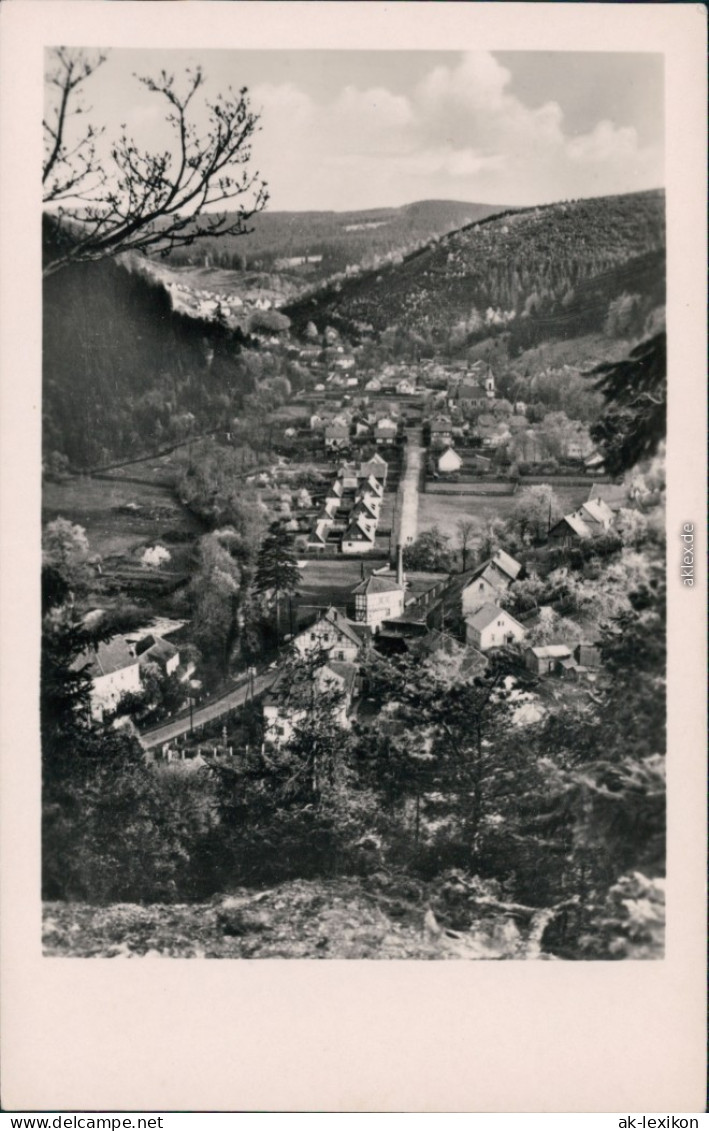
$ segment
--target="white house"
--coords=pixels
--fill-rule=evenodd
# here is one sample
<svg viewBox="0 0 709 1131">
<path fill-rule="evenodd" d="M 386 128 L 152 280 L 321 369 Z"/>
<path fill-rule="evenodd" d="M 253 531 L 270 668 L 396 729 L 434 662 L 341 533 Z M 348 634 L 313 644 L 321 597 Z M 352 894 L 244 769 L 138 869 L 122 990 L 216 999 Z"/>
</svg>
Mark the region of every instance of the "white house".
<svg viewBox="0 0 709 1131">
<path fill-rule="evenodd" d="M 360 476 L 358 484 L 358 490 L 362 493 L 368 493 L 376 496 L 381 499 L 383 497 L 384 489 L 382 483 L 372 475 L 370 474 L 366 476 Z M 362 468 L 365 465 L 360 465 L 360 473 Z"/>
<path fill-rule="evenodd" d="M 333 526 L 333 522 L 332 518 L 319 518 L 316 523 L 308 538 L 307 546 L 311 548 L 322 549 L 327 545 L 329 532 Z"/>
<path fill-rule="evenodd" d="M 352 509 L 349 515 L 350 521 L 361 517 L 378 522 L 380 515 L 381 499 L 377 496 L 369 493 L 365 493 L 358 496 Z"/>
<path fill-rule="evenodd" d="M 493 648 L 519 642 L 525 637 L 525 629 L 515 618 L 494 603 L 490 602 L 485 604 L 472 615 L 466 618 L 466 641 L 483 653 Z"/>
<path fill-rule="evenodd" d="M 572 515 L 582 520 L 593 534 L 607 531 L 612 525 L 614 518 L 613 511 L 600 497 L 583 503 Z"/>
<path fill-rule="evenodd" d="M 404 587 L 393 577 L 385 577 L 374 573 L 360 583 L 352 590 L 355 600 L 355 620 L 377 631 L 383 621 L 398 618 L 404 614 Z"/>
<path fill-rule="evenodd" d="M 383 485 L 386 483 L 388 468 L 387 462 L 380 454 L 375 452 L 370 459 L 359 464 L 359 477 L 362 478 L 371 476 Z"/>
<path fill-rule="evenodd" d="M 342 536 L 341 549 L 344 554 L 357 554 L 366 553 L 375 547 L 376 519 L 368 520 L 361 515 L 351 521 Z"/>
<path fill-rule="evenodd" d="M 114 710 L 123 696 L 128 693 L 140 694 L 142 690 L 139 661 L 135 645 L 128 643 L 123 636 L 115 636 L 107 641 L 98 644 L 78 656 L 71 666 L 72 671 L 86 671 L 92 678 L 90 705 L 92 716 L 100 721 L 105 713 Z"/>
<path fill-rule="evenodd" d="M 481 564 L 474 572 L 461 591 L 462 613 L 464 617 L 471 614 L 488 602 L 495 603 L 499 597 L 517 577 L 521 569 L 520 563 L 503 551 L 498 550 L 494 556 Z"/>
<path fill-rule="evenodd" d="M 340 490 L 350 488 L 356 488 L 359 479 L 358 470 L 354 464 L 342 463 L 339 467 L 336 476 L 336 486 L 340 484 Z"/>
<path fill-rule="evenodd" d="M 437 461 L 437 470 L 441 473 L 449 474 L 459 471 L 462 466 L 463 461 L 460 455 L 452 448 L 448 447 L 439 457 Z"/>
</svg>

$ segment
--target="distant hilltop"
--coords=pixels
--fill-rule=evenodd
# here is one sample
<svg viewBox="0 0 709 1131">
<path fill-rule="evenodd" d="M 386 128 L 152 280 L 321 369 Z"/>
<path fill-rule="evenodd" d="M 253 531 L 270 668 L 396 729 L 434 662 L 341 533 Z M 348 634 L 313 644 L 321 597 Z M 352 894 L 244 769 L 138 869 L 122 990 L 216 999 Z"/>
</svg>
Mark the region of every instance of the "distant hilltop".
<svg viewBox="0 0 709 1131">
<path fill-rule="evenodd" d="M 534 344 L 537 337 L 569 336 L 602 326 L 610 301 L 624 294 L 638 295 L 659 305 L 664 302 L 665 272 L 665 192 L 655 191 L 569 201 L 523 209 L 511 209 L 475 218 L 457 230 L 434 236 L 425 246 L 296 299 L 284 308 L 297 333 L 309 323 L 330 324 L 356 338 L 358 329 L 365 326 L 378 333 L 391 326 L 435 338 L 457 328 L 462 339 L 481 333 L 490 325 L 511 328 L 525 345 Z M 428 207 L 424 204 L 408 206 L 413 210 Z"/>
<path fill-rule="evenodd" d="M 336 275 L 374 268 L 425 245 L 433 238 L 500 211 L 500 205 L 453 201 L 426 200 L 401 206 L 357 211 L 311 211 L 304 212 L 266 211 L 255 216 L 251 222 L 252 231 L 246 237 L 198 238 L 192 246 L 173 253 L 168 259 L 173 265 L 244 270 L 292 272 L 309 283 Z"/>
</svg>

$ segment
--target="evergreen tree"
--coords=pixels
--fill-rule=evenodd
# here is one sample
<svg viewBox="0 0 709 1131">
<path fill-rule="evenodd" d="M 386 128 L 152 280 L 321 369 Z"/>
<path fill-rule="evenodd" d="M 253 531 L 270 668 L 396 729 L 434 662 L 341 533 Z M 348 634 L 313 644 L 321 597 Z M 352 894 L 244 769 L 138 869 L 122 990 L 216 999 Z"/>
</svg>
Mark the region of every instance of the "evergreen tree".
<svg viewBox="0 0 709 1131">
<path fill-rule="evenodd" d="M 280 600 L 282 596 L 294 594 L 301 580 L 301 574 L 295 557 L 292 550 L 290 537 L 279 521 L 274 521 L 260 545 L 257 561 L 254 587 L 256 591 L 264 596 L 274 610 L 277 634 L 280 639 Z"/>
<path fill-rule="evenodd" d="M 591 429 L 591 437 L 603 448 L 607 470 L 614 475 L 627 471 L 640 461 L 654 455 L 666 434 L 667 386 L 666 334 L 661 332 L 641 343 L 632 350 L 628 357 L 619 362 L 604 364 L 594 370 L 596 388 L 603 394 L 606 404 L 604 412 Z"/>
</svg>

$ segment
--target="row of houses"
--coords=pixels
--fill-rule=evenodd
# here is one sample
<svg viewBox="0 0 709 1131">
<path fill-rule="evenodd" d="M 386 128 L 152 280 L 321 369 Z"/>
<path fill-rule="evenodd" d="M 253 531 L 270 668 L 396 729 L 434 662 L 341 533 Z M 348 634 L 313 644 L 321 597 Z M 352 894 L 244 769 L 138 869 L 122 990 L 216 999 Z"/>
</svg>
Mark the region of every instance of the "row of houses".
<svg viewBox="0 0 709 1131">
<path fill-rule="evenodd" d="M 309 422 L 311 433 L 322 433 L 326 449 L 336 451 L 349 447 L 352 439 L 371 440 L 380 445 L 395 442 L 398 432 L 398 420 L 395 414 L 388 411 L 356 410 L 344 408 L 334 412 L 321 409 L 311 415 Z"/>
<path fill-rule="evenodd" d="M 308 549 L 337 549 L 345 554 L 362 554 L 374 549 L 377 529 L 380 517 L 388 469 L 387 462 L 376 452 L 370 459 L 356 464 L 344 463 L 338 468 L 333 484 L 322 501 L 306 543 Z"/>
</svg>

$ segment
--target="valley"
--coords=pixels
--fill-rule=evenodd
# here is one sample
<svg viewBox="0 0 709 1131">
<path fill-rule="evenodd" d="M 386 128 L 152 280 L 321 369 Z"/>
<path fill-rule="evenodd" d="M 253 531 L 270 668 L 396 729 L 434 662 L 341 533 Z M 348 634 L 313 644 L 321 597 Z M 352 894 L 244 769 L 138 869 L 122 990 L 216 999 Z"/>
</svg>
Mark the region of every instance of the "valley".
<svg viewBox="0 0 709 1131">
<path fill-rule="evenodd" d="M 46 281 L 44 331 L 44 709 L 48 724 L 45 877 L 47 953 L 71 953 L 71 931 L 80 921 L 87 955 L 579 958 L 606 956 L 602 917 L 661 897 L 661 757 L 663 655 L 656 645 L 663 620 L 664 446 L 656 416 L 648 421 L 632 392 L 638 370 L 664 398 L 664 196 L 642 193 L 511 210 L 441 201 L 364 214 L 264 215 L 236 251 L 204 240 L 169 261 L 133 256 L 71 267 Z M 590 773 L 603 794 L 606 773 L 614 774 L 631 822 L 638 819 L 633 781 L 646 783 L 645 835 L 621 840 L 616 863 L 604 857 L 572 916 L 563 911 L 587 868 L 583 836 L 602 841 L 610 816 L 601 799 L 591 816 L 581 797 Z M 659 951 L 654 927 L 619 929 L 625 954 Z M 107 843 L 106 806 L 120 795 L 124 839 Z M 89 815 L 66 836 L 58 817 L 71 795 Z M 248 910 L 231 934 L 229 898 Z M 125 913 L 93 914 L 100 902 L 126 905 Z M 66 763 L 67 733 L 77 760 Z"/>
</svg>

